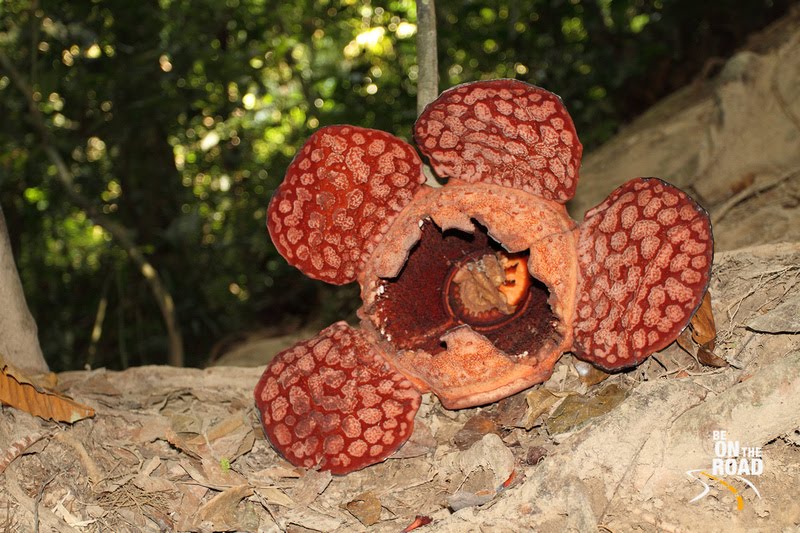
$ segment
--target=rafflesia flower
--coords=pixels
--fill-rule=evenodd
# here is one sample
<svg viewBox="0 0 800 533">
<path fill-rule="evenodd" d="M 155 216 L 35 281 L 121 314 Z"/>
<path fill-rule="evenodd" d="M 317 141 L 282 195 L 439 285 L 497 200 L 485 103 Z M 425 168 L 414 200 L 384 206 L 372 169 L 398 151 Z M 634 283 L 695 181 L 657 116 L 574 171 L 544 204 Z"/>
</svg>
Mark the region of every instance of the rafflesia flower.
<svg viewBox="0 0 800 533">
<path fill-rule="evenodd" d="M 280 254 L 307 276 L 337 285 L 359 281 L 362 301 L 359 329 L 340 322 L 274 357 L 255 388 L 255 399 L 268 440 L 291 464 L 343 474 L 386 459 L 409 438 L 422 393 L 433 392 L 446 408 L 457 409 L 493 402 L 548 379 L 558 358 L 566 351 L 609 371 L 631 367 L 673 342 L 700 304 L 709 280 L 714 245 L 707 213 L 682 191 L 656 178 L 637 178 L 622 185 L 578 224 L 569 217 L 564 204 L 575 195 L 582 150 L 571 119 L 557 95 L 513 79 L 464 84 L 447 91 L 427 107 L 415 124 L 414 138 L 436 174 L 448 182 L 441 189 L 425 186 L 421 160 L 413 147 L 388 133 L 346 125 L 325 127 L 313 134 L 290 165 L 268 208 L 268 230 Z"/>
</svg>

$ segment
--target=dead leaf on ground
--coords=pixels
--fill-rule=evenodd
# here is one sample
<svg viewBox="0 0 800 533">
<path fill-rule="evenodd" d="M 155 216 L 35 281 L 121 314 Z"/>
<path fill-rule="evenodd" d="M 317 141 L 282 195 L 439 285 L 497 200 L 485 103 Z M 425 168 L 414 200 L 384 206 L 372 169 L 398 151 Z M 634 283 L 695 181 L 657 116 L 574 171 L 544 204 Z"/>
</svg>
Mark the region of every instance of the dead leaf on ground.
<svg viewBox="0 0 800 533">
<path fill-rule="evenodd" d="M 626 392 L 614 383 L 606 387 L 594 396 L 570 395 L 557 407 L 552 416 L 547 422 L 548 431 L 552 435 L 564 433 L 575 429 L 591 419 L 602 415 L 610 411 L 625 399 Z"/>
<path fill-rule="evenodd" d="M 249 522 L 246 509 L 239 509 L 240 502 L 245 498 L 253 494 L 251 487 L 245 484 L 229 488 L 218 494 L 198 508 L 191 529 L 197 528 L 202 530 L 223 531 L 249 529 L 248 524 Z"/>
<path fill-rule="evenodd" d="M 131 438 L 132 442 L 145 444 L 159 439 L 169 441 L 168 435 L 171 430 L 170 420 L 163 415 L 153 414 L 142 415 L 121 411 L 120 414 L 125 420 L 131 424 Z"/>
<path fill-rule="evenodd" d="M 712 367 L 719 368 L 730 366 L 726 360 L 718 356 L 705 345 L 698 346 L 697 357 L 701 364 Z"/>
<path fill-rule="evenodd" d="M 255 435 L 245 413 L 241 411 L 215 425 L 202 434 L 188 440 L 186 444 L 193 449 L 202 457 L 225 459 L 232 462 L 244 453 L 248 452 L 254 444 Z"/>
<path fill-rule="evenodd" d="M 719 368 L 729 366 L 728 362 L 714 353 L 717 334 L 713 312 L 711 304 L 711 293 L 709 289 L 704 296 L 703 300 L 700 307 L 693 317 L 690 323 L 690 328 L 692 332 L 692 338 L 698 345 L 696 356 L 701 364 L 708 366 Z"/>
<path fill-rule="evenodd" d="M 184 531 L 189 530 L 195 518 L 196 513 L 203 499 L 210 490 L 200 485 L 190 484 L 177 484 L 178 488 L 182 496 L 178 507 L 177 514 L 180 518 L 178 526 L 178 531 Z"/>
<path fill-rule="evenodd" d="M 702 303 L 690 321 L 690 325 L 693 340 L 699 344 L 708 346 L 710 350 L 714 349 L 714 342 L 716 338 L 716 330 L 715 321 L 711 304 L 711 293 L 708 289 L 703 298 Z"/>
<path fill-rule="evenodd" d="M 305 475 L 295 487 L 290 496 L 297 506 L 301 508 L 306 507 L 312 503 L 328 486 L 332 479 L 332 474 L 328 471 L 307 470 Z"/>
<path fill-rule="evenodd" d="M 223 464 L 207 459 L 203 458 L 199 465 L 194 461 L 188 459 L 180 461 L 180 465 L 193 480 L 206 487 L 217 490 L 222 490 L 234 486 L 246 483 L 246 478 Z"/>
<path fill-rule="evenodd" d="M 585 361 L 575 360 L 574 365 L 576 371 L 581 382 L 589 386 L 595 385 L 607 379 L 611 374 L 605 372 Z"/>
<path fill-rule="evenodd" d="M 86 519 L 77 516 L 70 512 L 62 502 L 58 502 L 53 510 L 55 514 L 64 520 L 71 528 L 84 528 L 96 522 L 96 519 Z"/>
<path fill-rule="evenodd" d="M 548 450 L 543 446 L 533 446 L 527 450 L 525 459 L 525 463 L 532 466 L 537 464 L 543 460 L 548 454 Z"/>
<path fill-rule="evenodd" d="M 254 472 L 250 475 L 250 479 L 256 484 L 261 484 L 268 486 L 278 479 L 296 479 L 301 477 L 301 471 L 295 467 L 290 468 L 278 465 L 276 465 Z"/>
<path fill-rule="evenodd" d="M 382 507 L 381 502 L 372 492 L 368 491 L 358 495 L 352 500 L 346 504 L 347 510 L 360 521 L 363 525 L 368 527 L 377 523 L 380 519 Z"/>
<path fill-rule="evenodd" d="M 528 405 L 528 409 L 526 413 L 526 418 L 525 429 L 530 430 L 535 425 L 536 421 L 540 416 L 549 411 L 559 398 L 548 389 L 543 387 L 539 387 L 530 391 L 526 395 L 526 401 Z"/>
<path fill-rule="evenodd" d="M 221 421 L 204 432 L 186 434 L 177 431 L 174 427 L 166 431 L 165 437 L 169 443 L 196 458 L 212 462 L 230 463 L 243 454 L 252 449 L 255 439 L 255 435 L 243 411 L 235 414 Z M 180 417 L 177 421 L 179 426 L 183 427 L 184 418 Z"/>
<path fill-rule="evenodd" d="M 479 413 L 467 420 L 463 427 L 459 430 L 453 438 L 454 445 L 460 450 L 466 450 L 486 435 L 491 433 L 499 435 L 500 429 L 497 423 L 491 418 L 483 413 Z"/>
<path fill-rule="evenodd" d="M 257 487 L 253 489 L 264 501 L 264 503 L 278 505 L 285 507 L 292 507 L 295 505 L 293 500 L 286 495 L 282 490 L 276 487 Z"/>
<path fill-rule="evenodd" d="M 154 456 L 143 466 L 141 471 L 132 480 L 133 484 L 142 490 L 146 493 L 169 491 L 177 491 L 176 484 L 162 477 L 154 476 L 150 475 L 161 466 L 162 462 L 158 456 Z"/>
<path fill-rule="evenodd" d="M 24 373 L 4 361 L 0 355 L 0 403 L 6 404 L 46 420 L 71 423 L 94 416 L 95 412 L 92 408 L 74 401 L 58 393 L 44 389 L 37 385 Z"/>
<path fill-rule="evenodd" d="M 492 410 L 490 416 L 500 427 L 507 428 L 524 428 L 527 420 L 526 414 L 527 412 L 526 390 L 499 401 Z"/>
</svg>

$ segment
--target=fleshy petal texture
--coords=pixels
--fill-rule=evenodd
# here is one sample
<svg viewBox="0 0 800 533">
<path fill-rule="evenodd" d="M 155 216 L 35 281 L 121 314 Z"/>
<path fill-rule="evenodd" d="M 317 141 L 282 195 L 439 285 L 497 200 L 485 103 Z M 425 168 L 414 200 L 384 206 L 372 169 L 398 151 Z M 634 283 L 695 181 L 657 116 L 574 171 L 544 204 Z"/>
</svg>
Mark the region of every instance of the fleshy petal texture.
<svg viewBox="0 0 800 533">
<path fill-rule="evenodd" d="M 392 364 L 423 390 L 432 390 L 447 408 L 457 409 L 493 402 L 548 379 L 556 361 L 572 344 L 572 321 L 578 274 L 576 225 L 568 216 L 563 205 L 513 189 L 480 183 L 449 182 L 447 186 L 432 190 L 409 205 L 392 225 L 368 262 L 362 280 L 362 327 L 383 342 Z M 525 301 L 510 315 L 491 324 L 452 311 L 452 276 L 466 264 L 474 264 L 473 259 L 496 249 L 525 256 L 532 283 Z"/>
<path fill-rule="evenodd" d="M 713 239 L 708 214 L 685 193 L 656 178 L 638 178 L 628 182 L 613 192 L 608 199 L 588 212 L 580 229 L 578 256 L 580 273 L 575 323 L 575 353 L 581 358 L 608 370 L 613 370 L 636 365 L 649 355 L 673 342 L 689 321 L 701 302 L 708 285 L 713 257 Z"/>
<path fill-rule="evenodd" d="M 278 354 L 268 366 L 255 389 L 255 399 L 267 437 L 275 449 L 293 465 L 309 468 L 316 467 L 340 475 L 383 461 L 401 446 L 413 432 L 414 417 L 422 399 L 410 381 L 392 369 L 361 331 L 340 322 L 327 328 L 315 337 Z"/>
<path fill-rule="evenodd" d="M 397 213 L 408 204 L 425 179 L 421 169 L 421 161 L 413 148 L 403 141 L 385 132 L 351 126 L 328 126 L 312 135 L 288 167 L 286 177 L 273 196 L 268 211 L 268 229 L 275 246 L 288 262 L 310 277 L 334 284 L 344 284 L 355 280 L 364 262 Z"/>
<path fill-rule="evenodd" d="M 444 92 L 424 110 L 415 125 L 415 137 L 420 150 L 429 157 L 432 166 L 438 175 L 457 178 L 470 183 L 481 182 L 523 190 L 544 198 L 564 203 L 573 197 L 577 183 L 582 150 L 573 122 L 558 96 L 543 89 L 516 80 L 504 79 L 463 84 Z"/>
</svg>

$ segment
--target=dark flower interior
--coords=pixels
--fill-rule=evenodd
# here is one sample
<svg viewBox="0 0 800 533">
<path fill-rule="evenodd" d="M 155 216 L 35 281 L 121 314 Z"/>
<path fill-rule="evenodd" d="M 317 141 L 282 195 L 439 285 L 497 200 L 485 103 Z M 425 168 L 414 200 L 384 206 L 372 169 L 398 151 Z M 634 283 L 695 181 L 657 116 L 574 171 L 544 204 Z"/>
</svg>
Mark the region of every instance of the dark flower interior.
<svg viewBox="0 0 800 533">
<path fill-rule="evenodd" d="M 443 231 L 427 219 L 421 226 L 421 238 L 413 247 L 403 268 L 396 278 L 383 280 L 375 306 L 374 316 L 381 335 L 397 349 L 414 350 L 418 348 L 434 355 L 446 349 L 440 337 L 455 327 L 466 324 L 486 337 L 499 349 L 509 355 L 535 353 L 547 339 L 561 340 L 556 328 L 557 320 L 547 302 L 550 293 L 545 285 L 528 274 L 525 267 L 528 253 L 510 254 L 488 236 L 486 229 L 476 223 L 476 231 L 472 234 L 456 230 Z M 507 286 L 522 283 L 520 294 L 509 300 L 496 286 L 501 279 Z M 508 260 L 512 260 L 525 278 L 509 275 Z"/>
</svg>

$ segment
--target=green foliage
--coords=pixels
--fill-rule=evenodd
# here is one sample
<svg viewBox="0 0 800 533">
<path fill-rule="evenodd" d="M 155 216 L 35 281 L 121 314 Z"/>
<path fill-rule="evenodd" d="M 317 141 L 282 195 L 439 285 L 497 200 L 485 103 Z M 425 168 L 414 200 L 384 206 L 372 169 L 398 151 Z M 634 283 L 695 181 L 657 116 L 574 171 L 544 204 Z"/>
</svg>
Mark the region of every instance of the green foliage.
<svg viewBox="0 0 800 533">
<path fill-rule="evenodd" d="M 0 48 L 33 87 L 36 104 L 45 117 L 53 145 L 67 161 L 78 187 L 101 211 L 129 229 L 173 294 L 190 364 L 201 364 L 214 343 L 231 332 L 265 326 L 288 327 L 300 320 L 326 323 L 355 315 L 358 287 L 332 288 L 305 279 L 278 255 L 265 234 L 265 206 L 297 149 L 316 127 L 347 122 L 409 136 L 415 116 L 415 18 L 413 1 L 299 0 L 87 1 L 0 1 Z M 608 138 L 624 121 L 695 74 L 710 55 L 729 53 L 745 33 L 784 10 L 788 1 L 715 2 L 615 0 L 513 0 L 478 2 L 470 0 L 438 3 L 441 88 L 480 78 L 515 77 L 552 89 L 564 98 L 588 148 Z M 161 316 L 146 283 L 119 245 L 66 198 L 29 118 L 26 102 L 7 73 L 0 70 L 0 192 L 21 274 L 47 359 L 55 369 L 79 368 L 87 363 L 115 367 L 165 362 L 166 340 Z"/>
</svg>

